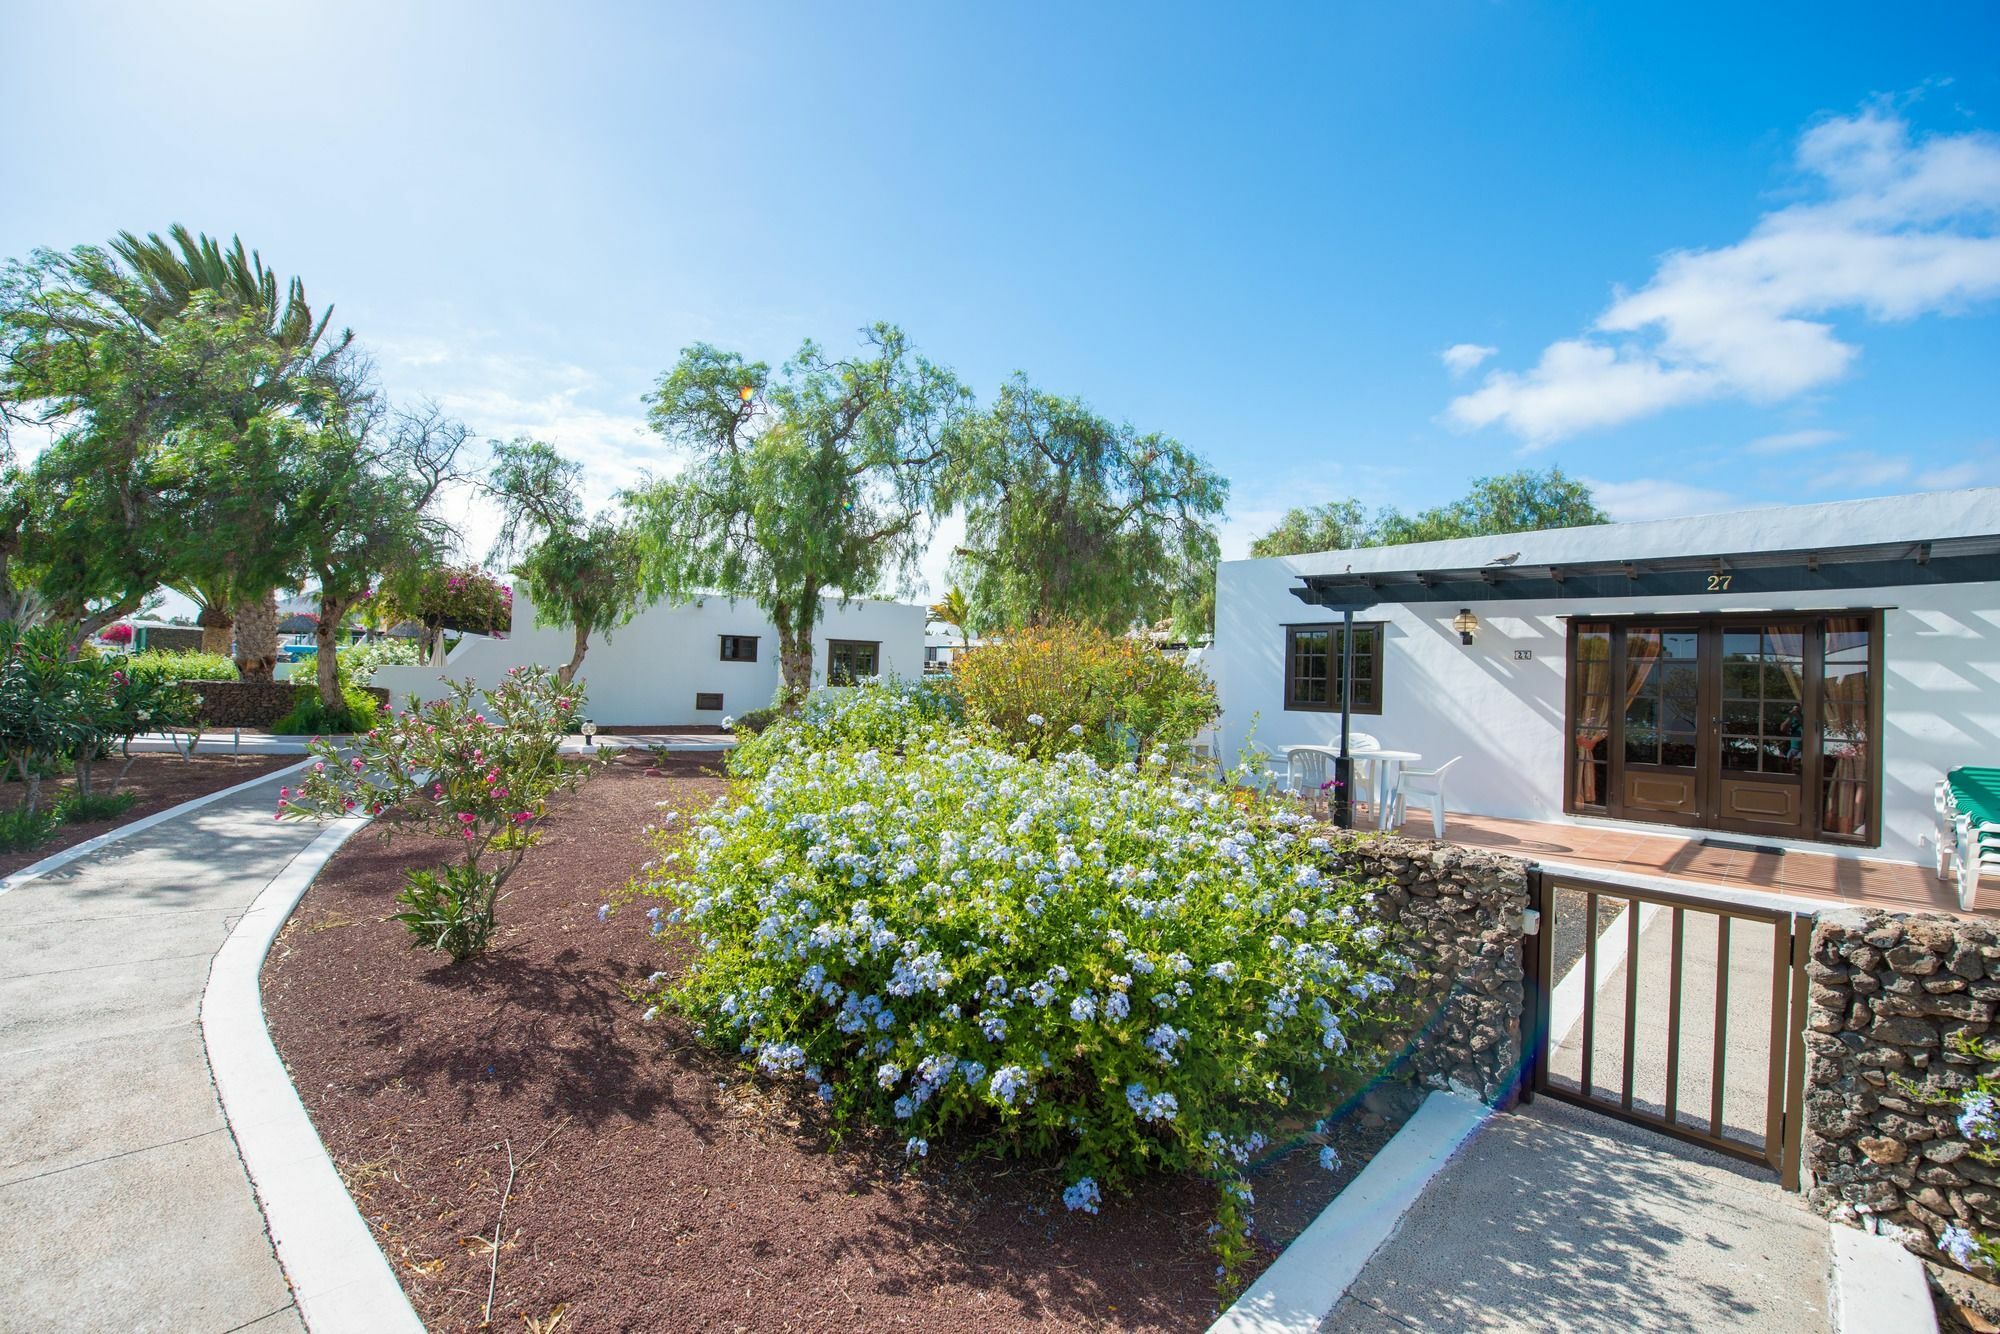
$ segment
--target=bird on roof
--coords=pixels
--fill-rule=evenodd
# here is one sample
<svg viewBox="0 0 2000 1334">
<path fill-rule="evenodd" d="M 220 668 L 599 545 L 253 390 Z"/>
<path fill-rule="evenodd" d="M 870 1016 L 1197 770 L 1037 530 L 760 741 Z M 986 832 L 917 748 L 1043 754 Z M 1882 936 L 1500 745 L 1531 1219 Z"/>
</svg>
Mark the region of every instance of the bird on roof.
<svg viewBox="0 0 2000 1334">
<path fill-rule="evenodd" d="M 1511 566 L 1519 559 L 1521 553 L 1517 551 L 1496 558 L 1489 562 L 1490 565 Z"/>
</svg>

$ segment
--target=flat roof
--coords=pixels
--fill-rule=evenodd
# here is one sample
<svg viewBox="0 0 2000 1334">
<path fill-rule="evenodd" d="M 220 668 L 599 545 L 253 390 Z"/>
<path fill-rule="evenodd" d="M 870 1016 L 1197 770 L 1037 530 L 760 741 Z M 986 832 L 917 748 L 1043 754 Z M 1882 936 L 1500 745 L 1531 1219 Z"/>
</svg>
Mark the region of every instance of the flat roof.
<svg viewBox="0 0 2000 1334">
<path fill-rule="evenodd" d="M 1293 594 L 1309 604 L 1338 609 L 1396 603 L 1659 596 L 1718 593 L 1837 592 L 1894 586 L 2000 581 L 2000 488 L 1979 488 L 1889 498 L 1776 508 L 1630 524 L 1612 524 L 1276 558 L 1256 563 L 1280 565 L 1302 581 Z"/>
</svg>

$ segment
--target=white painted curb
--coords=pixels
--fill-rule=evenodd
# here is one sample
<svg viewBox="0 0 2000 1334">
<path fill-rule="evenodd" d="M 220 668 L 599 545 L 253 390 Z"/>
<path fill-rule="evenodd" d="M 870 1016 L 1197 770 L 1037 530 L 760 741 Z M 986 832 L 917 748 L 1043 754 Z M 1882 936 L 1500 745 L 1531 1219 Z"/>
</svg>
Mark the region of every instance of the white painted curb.
<svg viewBox="0 0 2000 1334">
<path fill-rule="evenodd" d="M 0 881 L 0 894 L 4 894 L 119 841 L 210 804 L 241 793 L 304 767 L 310 760 L 302 760 L 297 764 L 266 772 L 244 782 L 201 796 L 118 827 L 34 863 Z"/>
<path fill-rule="evenodd" d="M 1391 1236 L 1430 1180 L 1493 1112 L 1485 1103 L 1453 1093 L 1431 1092 L 1417 1112 L 1243 1295 L 1210 1328 L 1209 1334 L 1314 1334 L 1379 1247 Z"/>
<path fill-rule="evenodd" d="M 308 886 L 337 849 L 369 822 L 341 819 L 306 847 L 257 897 L 214 957 L 200 1012 L 210 1069 L 232 1134 L 257 1194 L 280 1263 L 291 1286 L 303 1321 L 312 1334 L 422 1334 L 422 1325 L 321 1142 L 272 1043 L 263 1018 L 259 977 L 268 949 Z"/>
<path fill-rule="evenodd" d="M 1831 1222 L 1831 1271 L 1828 1289 L 1832 1334 L 1937 1334 L 1936 1310 L 1921 1260 L 1893 1239 Z"/>
</svg>

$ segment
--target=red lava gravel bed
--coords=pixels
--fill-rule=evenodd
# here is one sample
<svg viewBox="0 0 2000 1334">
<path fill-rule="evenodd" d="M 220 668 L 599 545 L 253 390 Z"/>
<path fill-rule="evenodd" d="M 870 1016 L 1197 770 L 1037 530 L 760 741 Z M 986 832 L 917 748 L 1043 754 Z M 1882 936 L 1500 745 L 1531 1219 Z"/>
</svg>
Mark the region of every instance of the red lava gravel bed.
<svg viewBox="0 0 2000 1334">
<path fill-rule="evenodd" d="M 681 755 L 654 767 L 637 755 L 616 762 L 550 811 L 543 840 L 511 883 L 494 948 L 461 967 L 411 948 L 402 927 L 385 921 L 404 866 L 420 862 L 427 845 L 412 834 L 349 841 L 306 894 L 264 970 L 264 1001 L 272 1033 L 319 1131 L 429 1329 L 480 1328 L 510 1147 L 519 1167 L 507 1205 L 490 1321 L 496 1329 L 584 1330 L 1203 1330 L 1215 1317 L 1210 1186 L 1193 1179 L 1156 1179 L 1092 1216 L 1064 1213 L 1057 1165 L 954 1157 L 940 1150 L 912 1169 L 893 1146 L 861 1136 L 834 1148 L 806 1101 L 757 1082 L 668 1017 L 648 1025 L 627 995 L 656 969 L 673 969 L 635 911 L 599 924 L 596 910 L 651 854 L 641 831 L 663 802 L 691 812 L 724 793 L 716 756 Z M 1256 1181 L 1271 1255 L 1392 1131 L 1370 1114 L 1334 1138 L 1349 1170 L 1330 1176 L 1303 1150 Z"/>
<path fill-rule="evenodd" d="M 137 800 L 126 812 L 111 820 L 62 824 L 49 841 L 29 851 L 0 853 L 0 876 L 8 875 L 50 855 L 151 814 L 299 762 L 300 755 L 266 755 L 250 756 L 197 754 L 189 760 L 171 753 L 140 753 L 118 790 L 137 793 Z M 99 761 L 94 778 L 100 790 L 113 776 L 122 760 Z M 42 801 L 46 806 L 71 784 L 47 779 L 42 786 Z M 0 788 L 0 801 L 10 806 L 20 803 L 20 784 L 9 783 Z"/>
</svg>

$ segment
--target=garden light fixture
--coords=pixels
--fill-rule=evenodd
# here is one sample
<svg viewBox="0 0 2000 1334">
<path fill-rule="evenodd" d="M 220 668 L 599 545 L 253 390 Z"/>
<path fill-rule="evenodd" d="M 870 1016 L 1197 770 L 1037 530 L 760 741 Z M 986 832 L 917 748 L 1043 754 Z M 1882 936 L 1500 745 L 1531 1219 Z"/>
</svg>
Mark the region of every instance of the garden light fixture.
<svg viewBox="0 0 2000 1334">
<path fill-rule="evenodd" d="M 594 737 L 598 730 L 597 726 L 592 719 L 584 719 L 581 725 L 580 730 L 585 739 L 587 747 L 594 749 Z"/>
<path fill-rule="evenodd" d="M 1462 645 L 1471 645 L 1474 641 L 1474 634 L 1479 625 L 1477 617 L 1467 608 L 1461 608 L 1450 624 L 1453 629 L 1459 633 Z"/>
</svg>

